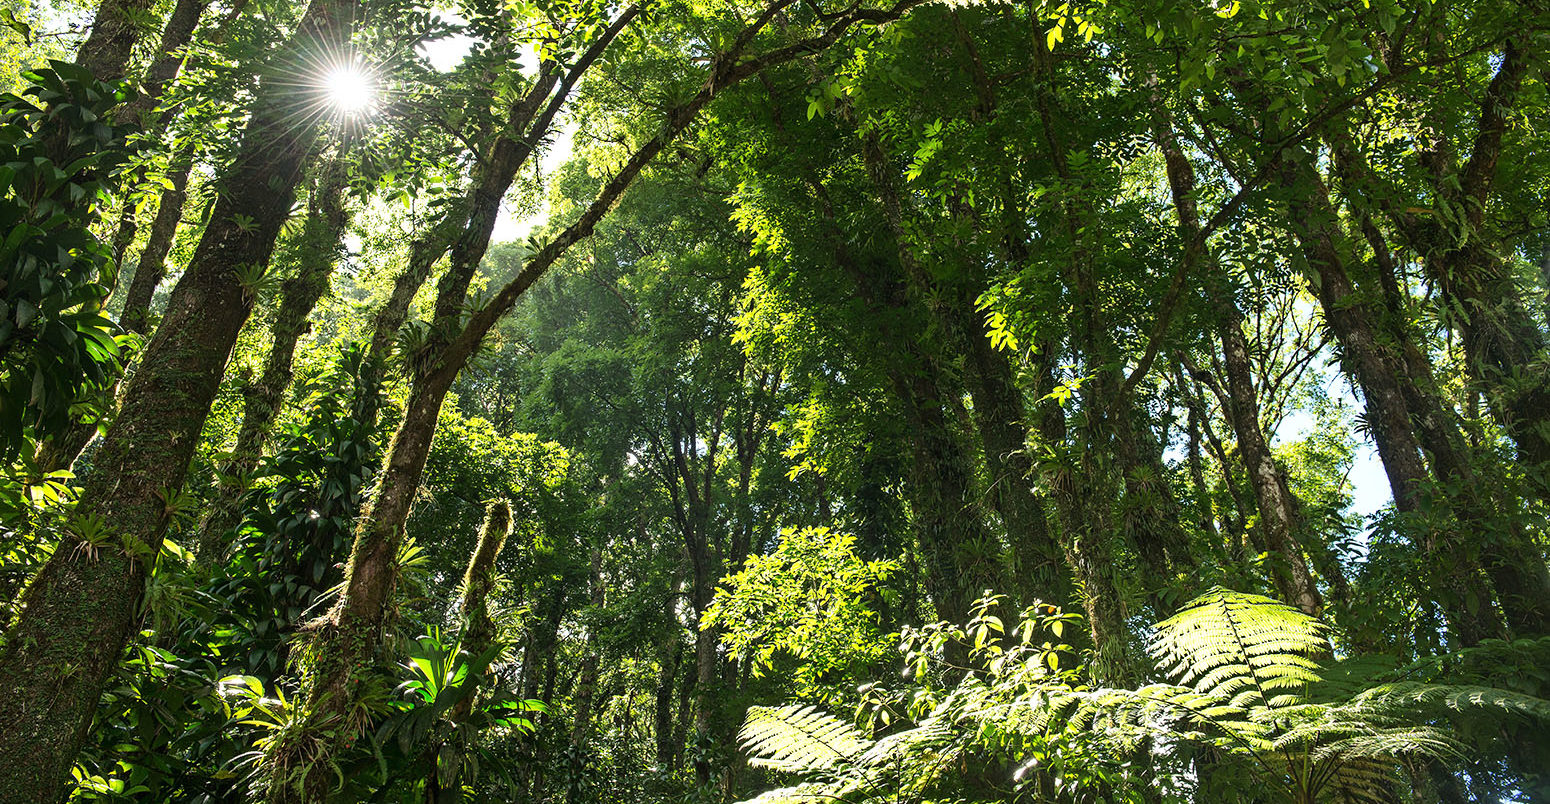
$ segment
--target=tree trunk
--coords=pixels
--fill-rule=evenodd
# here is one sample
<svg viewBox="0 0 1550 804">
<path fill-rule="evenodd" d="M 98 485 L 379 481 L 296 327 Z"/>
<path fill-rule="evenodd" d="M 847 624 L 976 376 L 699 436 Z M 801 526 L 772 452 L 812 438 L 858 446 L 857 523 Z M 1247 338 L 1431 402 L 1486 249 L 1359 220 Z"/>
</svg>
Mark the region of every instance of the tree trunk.
<svg viewBox="0 0 1550 804">
<path fill-rule="evenodd" d="M 681 747 L 675 743 L 674 732 L 673 704 L 678 669 L 682 661 L 683 648 L 675 623 L 672 645 L 659 656 L 660 672 L 659 682 L 655 691 L 654 722 L 657 768 L 663 772 L 676 766 Z"/>
<path fill-rule="evenodd" d="M 128 331 L 145 334 L 149 327 L 149 310 L 156 291 L 166 274 L 166 260 L 174 242 L 177 228 L 182 219 L 187 201 L 187 188 L 193 164 L 192 148 L 186 147 L 176 155 L 167 177 L 171 186 L 164 189 L 159 198 L 157 213 L 138 260 L 126 294 L 119 322 Z"/>
<path fill-rule="evenodd" d="M 1485 213 L 1505 137 L 1531 59 L 1517 42 L 1508 40 L 1497 72 L 1481 100 L 1476 136 L 1469 159 L 1458 171 L 1448 170 L 1437 189 L 1440 202 L 1452 204 L 1462 218 L 1463 232 L 1447 232 L 1435 216 L 1424 225 L 1407 227 L 1421 233 L 1421 242 L 1413 243 L 1453 313 L 1452 323 L 1462 332 L 1466 356 L 1475 379 L 1484 385 L 1493 410 L 1517 445 L 1519 460 L 1529 469 L 1550 463 L 1550 373 L 1542 368 L 1546 337 L 1520 299 L 1510 267 L 1504 263 L 1485 232 Z"/>
<path fill-rule="evenodd" d="M 498 629 L 489 614 L 488 597 L 496 582 L 496 561 L 508 538 L 511 526 L 511 511 L 508 503 L 503 500 L 488 504 L 475 549 L 466 568 L 459 602 L 460 646 L 469 656 L 478 657 L 494 646 Z M 443 790 L 460 790 L 459 773 L 456 769 L 450 785 L 443 789 L 435 758 L 441 746 L 437 744 L 429 747 L 426 757 L 432 763 L 424 786 L 425 800 L 429 804 L 437 804 L 443 800 Z M 454 723 L 462 723 L 472 711 L 476 691 L 472 691 L 456 703 L 448 713 L 448 719 Z M 473 678 L 464 683 L 478 684 Z"/>
<path fill-rule="evenodd" d="M 138 125 L 147 139 L 159 139 L 167 128 L 167 115 L 155 120 L 152 116 L 166 88 L 176 77 L 184 61 L 182 49 L 191 39 L 210 0 L 177 0 L 162 32 L 157 55 L 143 77 L 139 94 L 129 101 L 115 116 L 117 120 Z M 113 264 L 117 273 L 122 271 L 124 256 L 137 233 L 136 206 L 126 199 L 112 243 Z M 137 170 L 126 179 L 126 185 L 132 188 L 143 182 L 144 175 Z"/>
<path fill-rule="evenodd" d="M 1341 248 L 1337 221 L 1322 180 L 1310 167 L 1311 154 L 1296 148 L 1281 156 L 1280 178 L 1289 195 L 1288 207 L 1297 239 L 1313 275 L 1311 279 L 1327 323 L 1339 344 L 1342 363 L 1362 390 L 1372 435 L 1392 488 L 1396 509 L 1403 514 L 1419 515 L 1430 476 L 1422 460 L 1421 449 L 1414 432 L 1403 377 L 1385 357 L 1369 305 L 1364 303 L 1350 280 Z M 1445 594 L 1442 603 L 1463 644 L 1473 644 L 1495 631 L 1481 616 L 1490 606 L 1465 604 L 1477 593 L 1468 553 L 1447 530 L 1429 533 L 1422 546 L 1445 576 L 1439 579 Z"/>
<path fill-rule="evenodd" d="M 87 40 L 81 45 L 76 57 L 77 64 L 91 71 L 101 81 L 114 81 L 127 76 L 133 50 L 140 38 L 140 30 L 136 18 L 149 14 L 152 3 L 148 0 L 103 0 L 98 7 Z"/>
<path fill-rule="evenodd" d="M 314 664 L 308 671 L 303 686 L 308 728 L 291 742 L 276 747 L 276 752 L 317 751 L 304 779 L 271 778 L 268 796 L 272 802 L 311 802 L 325 799 L 335 780 L 330 765 L 339 740 L 360 736 L 339 734 L 336 739 L 322 739 L 317 734 L 338 730 L 354 701 L 353 692 L 359 678 L 374 662 L 379 641 L 388 621 L 398 570 L 397 558 L 407 517 L 420 481 L 445 395 L 455 377 L 455 371 L 439 371 L 414 382 L 402 421 L 396 432 L 370 506 L 359 520 L 341 595 L 331 611 L 312 624 Z"/>
<path fill-rule="evenodd" d="M 1408 327 L 1404 300 L 1392 254 L 1385 239 L 1364 209 L 1355 208 L 1357 195 L 1371 184 L 1373 176 L 1349 137 L 1341 135 L 1332 142 L 1336 167 L 1352 199 L 1352 213 L 1371 249 L 1385 300 L 1384 328 L 1397 345 L 1401 390 L 1410 409 L 1417 436 L 1431 462 L 1436 476 L 1451 481 L 1437 488 L 1452 503 L 1461 543 L 1472 549 L 1454 558 L 1475 564 L 1477 557 L 1494 585 L 1508 624 L 1519 637 L 1550 633 L 1550 570 L 1546 569 L 1543 553 L 1517 521 L 1494 513 L 1511 509 L 1513 503 L 1495 498 L 1502 492 L 1478 472 L 1456 411 L 1440 397 L 1432 362 L 1421 351 Z M 1489 629 L 1500 631 L 1493 614 L 1483 613 Z"/>
<path fill-rule="evenodd" d="M 1274 461 L 1260 423 L 1260 409 L 1247 340 L 1242 331 L 1243 316 L 1231 292 L 1230 278 L 1203 241 L 1195 197 L 1196 185 L 1194 169 L 1180 147 L 1160 96 L 1154 106 L 1154 133 L 1163 154 L 1182 241 L 1187 272 L 1203 264 L 1210 269 L 1204 279 L 1208 302 L 1217 312 L 1217 332 L 1223 353 L 1228 385 L 1228 413 L 1255 496 L 1267 542 L 1279 559 L 1274 578 L 1277 588 L 1286 599 L 1310 615 L 1318 617 L 1324 604 L 1299 544 L 1298 535 L 1302 528 L 1301 503 L 1291 492 L 1285 474 Z"/>
<path fill-rule="evenodd" d="M 974 401 L 974 423 L 980 439 L 989 480 L 989 498 L 1002 519 L 1012 551 L 1015 589 L 1025 601 L 1068 602 L 1071 588 L 1069 572 L 1064 566 L 1060 547 L 1052 538 L 1042 499 L 1031 483 L 1034 465 L 1027 451 L 1023 404 L 1006 357 L 992 347 L 984 319 L 973 308 L 981 288 L 969 287 L 966 279 L 944 288 L 920 263 L 905 225 L 903 203 L 896 176 L 874 131 L 863 139 L 863 158 L 878 194 L 904 270 L 916 297 L 928 300 L 926 305 L 938 323 L 958 345 L 965 357 L 964 374 Z M 974 274 L 973 267 L 964 265 L 963 273 Z"/>
<path fill-rule="evenodd" d="M 588 631 L 584 656 L 574 696 L 574 709 L 571 733 L 571 745 L 579 749 L 585 746 L 590 729 L 593 712 L 593 703 L 598 677 L 600 647 L 597 633 L 598 627 L 594 624 Z M 596 547 L 591 551 L 589 582 L 591 593 L 590 603 L 593 617 L 599 616 L 605 604 L 605 591 L 602 575 L 602 549 Z"/>
<path fill-rule="evenodd" d="M 93 543 L 68 533 L 23 597 L 23 612 L 0 654 L 0 675 L 8 687 L 0 699 L 0 773 L 0 803 L 56 800 L 93 716 L 103 684 L 128 639 L 151 564 L 159 551 L 169 512 L 164 498 L 179 489 L 241 325 L 251 312 L 253 297 L 242 285 L 237 271 L 246 264 L 266 261 L 287 215 L 305 157 L 318 133 L 318 124 L 297 125 L 280 96 L 290 94 L 271 83 L 263 86 L 242 147 L 228 173 L 212 221 L 170 303 L 165 325 L 147 347 L 144 359 L 124 395 L 123 410 L 106 435 L 92 471 L 85 476 L 78 514 L 96 518 L 115 534 L 111 540 Z M 347 0 L 319 0 L 310 6 L 289 48 L 297 56 L 300 43 L 341 42 L 353 4 Z M 237 226 L 238 214 L 253 220 L 247 228 Z"/>
<path fill-rule="evenodd" d="M 249 475 L 258 465 L 292 382 L 294 353 L 301 338 L 310 330 L 309 318 L 317 303 L 329 291 L 331 276 L 339 260 L 348 217 L 344 207 L 345 165 L 336 159 L 325 168 L 326 172 L 310 199 L 308 215 L 295 250 L 299 263 L 296 274 L 285 282 L 271 328 L 271 345 L 260 378 L 243 389 L 243 416 L 236 443 L 219 470 L 216 490 L 198 527 L 196 554 L 203 563 L 220 563 L 230 544 L 229 534 L 241 522 L 241 499 L 247 488 Z M 371 384 L 362 384 L 369 391 Z"/>
</svg>

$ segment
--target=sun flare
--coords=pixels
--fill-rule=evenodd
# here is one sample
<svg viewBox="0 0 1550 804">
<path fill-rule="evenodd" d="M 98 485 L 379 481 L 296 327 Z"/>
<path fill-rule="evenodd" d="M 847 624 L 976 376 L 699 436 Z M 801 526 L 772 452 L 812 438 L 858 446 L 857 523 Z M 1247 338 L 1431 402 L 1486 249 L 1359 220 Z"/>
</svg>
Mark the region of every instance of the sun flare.
<svg viewBox="0 0 1550 804">
<path fill-rule="evenodd" d="M 357 65 L 343 65 L 331 68 L 324 76 L 322 87 L 326 96 L 328 103 L 341 112 L 351 114 L 359 114 L 370 110 L 376 104 L 376 88 L 372 77 Z"/>
</svg>

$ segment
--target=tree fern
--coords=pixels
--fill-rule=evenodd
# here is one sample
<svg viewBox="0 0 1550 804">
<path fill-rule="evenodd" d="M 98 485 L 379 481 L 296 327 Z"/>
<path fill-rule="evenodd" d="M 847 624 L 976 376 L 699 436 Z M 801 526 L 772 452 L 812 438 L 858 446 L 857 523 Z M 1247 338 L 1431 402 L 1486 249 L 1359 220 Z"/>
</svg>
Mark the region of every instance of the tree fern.
<svg viewBox="0 0 1550 804">
<path fill-rule="evenodd" d="M 1162 671 L 1178 682 L 1131 689 L 1090 689 L 1071 676 L 1048 671 L 1039 652 L 986 644 L 975 651 L 1000 658 L 971 673 L 916 718 L 916 727 L 873 741 L 845 722 L 808 706 L 751 709 L 742 740 L 757 765 L 819 777 L 759 797 L 760 804 L 830 801 L 909 801 L 935 799 L 944 775 L 983 762 L 1018 764 L 1017 782 L 1026 786 L 1056 780 L 1054 790 L 1042 787 L 1029 795 L 1121 800 L 1138 785 L 1161 788 L 1164 779 L 1186 780 L 1172 792 L 1189 800 L 1203 794 L 1188 745 L 1209 750 L 1218 769 L 1229 769 L 1255 787 L 1257 799 L 1307 804 L 1318 802 L 1395 802 L 1412 783 L 1408 771 L 1421 760 L 1451 763 L 1466 755 L 1466 747 L 1445 724 L 1448 719 L 1488 716 L 1550 721 L 1550 700 L 1488 686 L 1446 685 L 1407 681 L 1373 685 L 1350 673 L 1336 686 L 1320 683 L 1331 652 L 1327 625 L 1293 607 L 1262 596 L 1213 589 L 1158 626 L 1149 646 Z"/>
<path fill-rule="evenodd" d="M 1329 655 L 1328 628 L 1323 623 L 1292 606 L 1262 596 L 1234 592 L 1218 587 L 1188 604 L 1183 610 L 1159 624 L 1149 648 L 1163 670 L 1201 693 L 1231 700 L 1235 706 L 1287 706 L 1299 699 L 1307 686 L 1317 681 L 1320 660 Z"/>
<path fill-rule="evenodd" d="M 851 724 L 834 717 L 812 706 L 790 705 L 779 707 L 754 707 L 749 710 L 739 738 L 750 757 L 750 764 L 788 772 L 811 772 L 832 770 L 854 762 L 875 744 Z"/>
</svg>

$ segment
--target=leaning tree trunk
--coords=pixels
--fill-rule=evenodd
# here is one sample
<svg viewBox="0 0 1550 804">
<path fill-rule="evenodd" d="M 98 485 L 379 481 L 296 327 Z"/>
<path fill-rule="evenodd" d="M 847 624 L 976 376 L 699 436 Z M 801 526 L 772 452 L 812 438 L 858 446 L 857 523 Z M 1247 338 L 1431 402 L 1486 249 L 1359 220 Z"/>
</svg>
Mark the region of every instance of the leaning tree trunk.
<svg viewBox="0 0 1550 804">
<path fill-rule="evenodd" d="M 1353 215 L 1370 247 L 1385 301 L 1384 328 L 1397 345 L 1403 382 L 1400 386 L 1411 412 L 1416 434 L 1433 466 L 1435 475 L 1451 481 L 1437 490 L 1452 504 L 1462 541 L 1478 553 L 1479 560 L 1496 591 L 1508 625 L 1519 638 L 1550 633 L 1550 571 L 1546 567 L 1542 551 L 1518 523 L 1494 513 L 1511 507 L 1509 503 L 1495 499 L 1503 490 L 1495 488 L 1477 471 L 1455 410 L 1440 397 L 1431 360 L 1420 351 L 1408 326 L 1394 259 L 1387 242 L 1365 209 L 1353 209 Z M 1341 136 L 1333 142 L 1336 166 L 1355 206 L 1356 192 L 1371 185 L 1371 171 L 1348 137 Z M 1468 534 L 1486 538 L 1469 545 Z M 1474 562 L 1474 552 L 1464 557 Z"/>
<path fill-rule="evenodd" d="M 131 631 L 151 565 L 157 556 L 170 513 L 166 502 L 180 487 L 240 328 L 252 310 L 253 296 L 240 280 L 242 266 L 266 261 L 290 209 L 293 191 L 320 124 L 299 124 L 292 118 L 288 88 L 263 85 L 241 149 L 227 173 L 215 215 L 169 305 L 166 324 L 146 348 L 145 357 L 124 394 L 122 412 L 107 433 L 92 470 L 85 476 L 77 514 L 102 522 L 112 536 L 90 540 L 68 532 L 23 597 L 23 611 L 0 654 L 0 677 L 6 685 L 0 708 L 0 802 L 56 801 L 94 714 L 105 679 L 118 660 Z M 318 0 L 310 6 L 289 48 L 288 59 L 308 59 L 307 49 L 343 42 L 351 0 Z M 237 226 L 238 215 L 252 219 L 250 227 Z"/>
<path fill-rule="evenodd" d="M 271 328 L 271 344 L 260 378 L 243 389 L 244 401 L 243 416 L 235 446 L 219 470 L 216 492 L 198 526 L 196 555 L 204 563 L 220 563 L 229 545 L 229 534 L 241 521 L 241 498 L 247 488 L 249 475 L 258 466 L 292 380 L 295 349 L 310 327 L 308 320 L 318 301 L 329 291 L 331 276 L 339 260 L 348 218 L 344 203 L 346 167 L 338 156 L 328 166 L 309 203 L 308 216 L 295 250 L 299 263 L 296 274 L 285 282 Z M 362 383 L 368 394 L 375 398 L 372 383 Z"/>
<path fill-rule="evenodd" d="M 896 19 L 920 0 L 902 0 L 885 12 L 860 9 L 834 18 L 822 34 L 756 56 L 746 52 L 758 32 L 794 0 L 776 0 L 737 38 L 732 49 L 713 62 L 698 93 L 668 113 L 661 132 L 642 143 L 599 192 L 580 217 L 530 258 L 526 266 L 482 307 L 470 313 L 461 328 L 446 326 L 462 318 L 433 321 L 433 330 L 444 330 L 416 360 L 419 365 L 404 417 L 391 444 L 371 509 L 360 519 L 343 590 L 335 608 L 315 625 L 314 662 L 305 679 L 301 699 L 309 726 L 274 750 L 311 754 L 308 775 L 298 784 L 273 779 L 269 798 L 280 803 L 324 796 L 333 783 L 332 761 L 340 746 L 320 735 L 336 728 L 354 702 L 353 675 L 369 666 L 377 651 L 397 576 L 396 556 L 413 498 L 419 486 L 442 404 L 453 381 L 498 321 L 576 243 L 588 237 L 650 162 L 686 129 L 716 96 L 759 72 L 824 49 L 859 20 Z M 524 123 L 526 150 L 545 133 L 574 82 L 640 10 L 633 5 L 621 13 L 571 69 L 529 131 Z M 489 230 L 481 222 L 478 212 L 471 212 L 469 230 Z M 525 155 L 512 161 L 519 168 Z"/>
<path fill-rule="evenodd" d="M 1229 417 L 1239 446 L 1240 455 L 1254 491 L 1267 542 L 1279 559 L 1273 576 L 1278 589 L 1285 598 L 1310 615 L 1318 616 L 1324 604 L 1297 539 L 1301 526 L 1301 504 L 1292 493 L 1283 470 L 1275 463 L 1262 429 L 1248 341 L 1242 331 L 1243 315 L 1232 295 L 1229 278 L 1204 241 L 1196 204 L 1196 181 L 1193 167 L 1180 147 L 1160 96 L 1154 108 L 1154 132 L 1162 151 L 1184 248 L 1185 271 L 1204 265 L 1212 269 L 1204 279 L 1209 303 L 1218 312 L 1217 332 L 1223 353 L 1228 386 Z"/>
<path fill-rule="evenodd" d="M 1440 201 L 1453 205 L 1461 219 L 1462 232 L 1449 232 L 1437 219 L 1406 227 L 1421 234 L 1415 245 L 1431 278 L 1442 291 L 1442 299 L 1452 308 L 1453 322 L 1462 333 L 1465 352 L 1472 374 L 1487 392 L 1487 399 L 1517 446 L 1519 461 L 1529 468 L 1550 466 L 1550 372 L 1542 366 L 1547 342 L 1543 332 L 1520 298 L 1511 268 L 1500 257 L 1484 231 L 1486 210 L 1514 105 L 1530 67 L 1530 58 L 1516 41 L 1507 40 L 1499 68 L 1482 97 L 1474 143 L 1468 161 L 1457 171 L 1447 171 L 1436 190 Z"/>
<path fill-rule="evenodd" d="M 177 0 L 162 32 L 157 55 L 143 77 L 139 93 L 115 115 L 117 120 L 140 126 L 146 139 L 160 139 L 168 126 L 170 114 L 155 118 L 154 113 L 164 91 L 176 77 L 184 62 L 183 48 L 191 39 L 210 0 Z M 137 230 L 136 205 L 126 201 L 121 212 L 119 225 L 112 240 L 112 254 L 115 273 L 122 270 L 126 251 L 135 238 Z M 133 185 L 139 185 L 144 179 L 144 171 L 136 171 L 126 180 Z"/>
<path fill-rule="evenodd" d="M 1401 514 L 1420 515 L 1430 479 L 1413 426 L 1403 384 L 1407 382 L 1384 355 L 1370 307 L 1362 302 L 1347 272 L 1337 221 L 1322 180 L 1309 166 L 1312 156 L 1302 149 L 1292 149 L 1280 156 L 1280 182 L 1289 195 L 1288 207 L 1295 235 L 1303 251 L 1325 320 L 1339 343 L 1342 363 L 1362 390 L 1372 434 L 1392 489 L 1395 506 Z M 1478 598 L 1475 567 L 1450 527 L 1428 533 L 1422 547 L 1445 574 L 1437 580 L 1444 592 L 1443 607 L 1465 645 L 1499 632 L 1490 622 L 1490 605 L 1466 606 L 1472 595 Z"/>
<path fill-rule="evenodd" d="M 175 154 L 167 177 L 169 185 L 161 192 L 156 215 L 130 281 L 119 320 L 120 325 L 131 332 L 146 333 L 149 328 L 149 310 L 157 289 L 167 274 L 166 263 L 187 203 L 187 188 L 193 165 L 193 147 L 186 146 Z"/>
<path fill-rule="evenodd" d="M 147 121 L 168 84 L 176 77 L 183 61 L 180 49 L 188 43 L 210 0 L 178 0 L 167 21 L 160 40 L 159 55 L 146 71 L 139 94 L 115 114 L 115 120 L 143 127 L 143 136 L 154 137 L 166 129 L 166 120 Z M 87 421 L 74 421 L 62 431 L 48 434 L 35 455 L 35 462 L 42 473 L 69 467 L 102 425 L 100 418 Z M 120 216 L 120 225 L 112 240 L 113 272 L 104 280 L 111 290 L 119 282 L 125 252 L 134 239 L 136 230 L 135 206 L 126 200 Z M 181 208 L 188 173 L 175 169 L 170 179 L 174 185 L 163 194 L 174 194 Z M 111 411 L 118 386 L 116 382 L 113 387 L 104 390 L 105 416 Z M 124 182 L 136 184 L 144 177 L 132 173 Z"/>
<path fill-rule="evenodd" d="M 185 211 L 188 183 L 195 159 L 195 143 L 189 142 L 174 153 L 166 175 L 167 185 L 158 198 L 157 211 L 145 244 L 136 262 L 136 269 L 126 294 L 119 320 L 120 325 L 136 333 L 147 333 L 150 304 L 166 273 L 166 259 L 174 242 L 176 231 Z M 157 100 L 182 66 L 182 60 L 174 55 L 169 36 L 181 34 L 182 26 L 191 23 L 178 15 L 189 12 L 184 4 L 200 0 L 180 0 L 163 36 L 163 54 L 147 71 L 146 86 L 154 87 Z M 246 8 L 248 0 L 234 0 L 228 8 L 220 26 L 206 37 L 206 44 L 216 44 L 223 40 L 231 24 Z M 162 131 L 170 124 L 170 118 L 164 117 L 153 122 Z M 136 114 L 142 116 L 154 106 L 146 105 Z M 121 237 L 133 238 L 133 233 L 121 233 Z M 174 21 L 180 20 L 178 28 L 174 30 Z M 191 22 L 197 25 L 197 17 Z"/>
</svg>

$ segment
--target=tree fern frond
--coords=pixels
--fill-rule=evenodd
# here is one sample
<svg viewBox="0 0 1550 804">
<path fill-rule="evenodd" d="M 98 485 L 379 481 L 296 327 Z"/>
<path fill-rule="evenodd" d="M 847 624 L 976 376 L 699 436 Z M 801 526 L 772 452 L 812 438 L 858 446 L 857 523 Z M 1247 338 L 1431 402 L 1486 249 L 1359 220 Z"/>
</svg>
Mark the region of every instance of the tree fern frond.
<svg viewBox="0 0 1550 804">
<path fill-rule="evenodd" d="M 858 758 L 858 764 L 868 767 L 874 767 L 917 756 L 929 750 L 944 746 L 954 738 L 955 733 L 949 724 L 939 722 L 933 722 L 887 736 L 878 740 Z"/>
<path fill-rule="evenodd" d="M 1248 707 L 1258 704 L 1274 706 L 1280 699 L 1278 695 L 1300 690 L 1319 679 L 1319 661 L 1330 653 L 1327 625 L 1290 605 L 1269 598 L 1216 587 L 1159 625 L 1148 649 L 1165 672 L 1200 692 L 1230 700 L 1234 705 Z"/>
<path fill-rule="evenodd" d="M 828 783 L 808 782 L 768 791 L 752 799 L 745 800 L 739 804 L 832 804 L 843 799 L 848 786 L 842 783 Z"/>
<path fill-rule="evenodd" d="M 1398 792 L 1406 786 L 1403 768 L 1394 762 L 1376 759 L 1351 759 L 1342 761 L 1335 761 L 1323 764 L 1320 769 L 1324 778 L 1318 789 L 1323 794 L 1319 799 L 1340 804 L 1394 804 L 1403 800 Z"/>
<path fill-rule="evenodd" d="M 830 715 L 813 706 L 789 705 L 780 707 L 751 707 L 739 736 L 743 746 L 750 756 L 750 764 L 790 772 L 803 773 L 834 770 L 841 765 L 851 763 L 875 745 L 851 724 Z"/>
<path fill-rule="evenodd" d="M 1400 682 L 1377 686 L 1358 695 L 1346 706 L 1352 713 L 1366 717 L 1405 715 L 1413 717 L 1417 708 L 1435 708 L 1439 714 L 1457 714 L 1468 715 L 1486 712 L 1513 715 L 1536 720 L 1550 722 L 1550 700 L 1498 688 L 1481 686 L 1428 684 L 1416 682 Z"/>
<path fill-rule="evenodd" d="M 1417 727 L 1406 729 L 1394 729 L 1368 734 L 1357 734 L 1317 745 L 1310 754 L 1317 761 L 1336 760 L 1347 763 L 1355 763 L 1367 760 L 1398 759 L 1419 756 L 1445 760 L 1462 756 L 1464 747 L 1441 730 L 1428 727 Z"/>
</svg>

